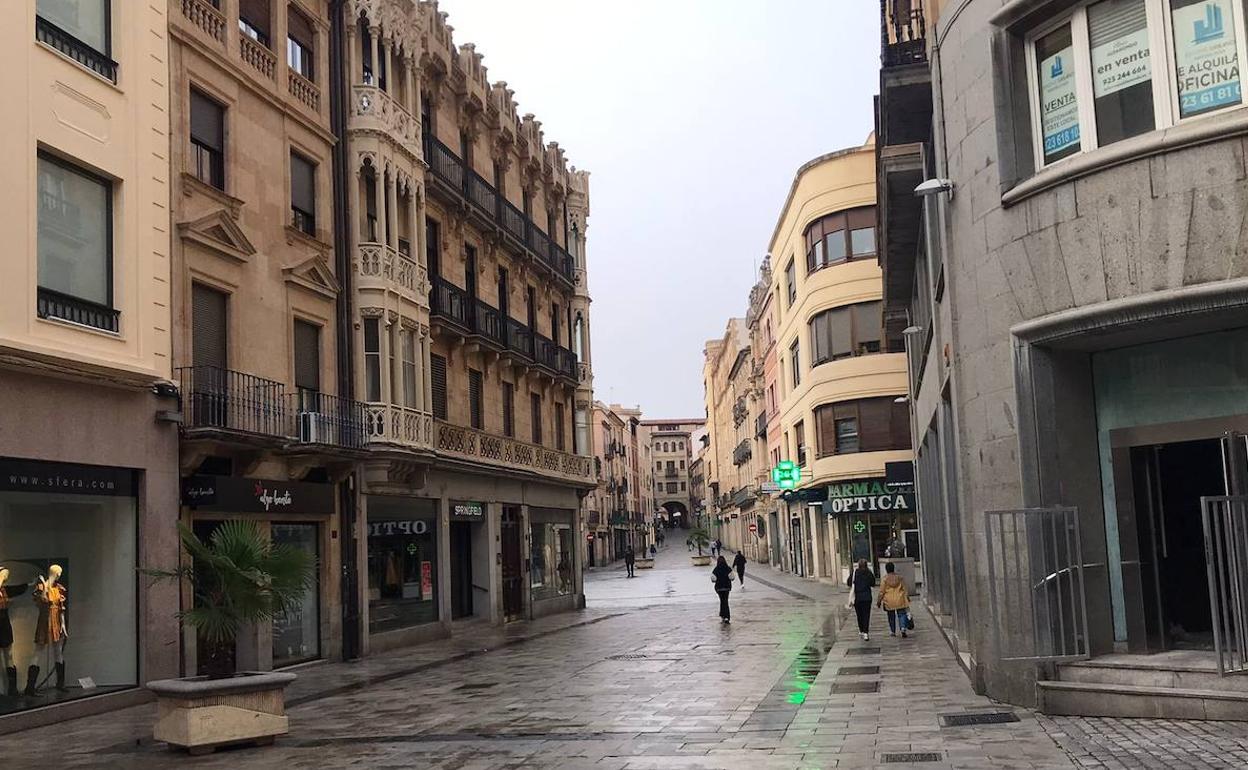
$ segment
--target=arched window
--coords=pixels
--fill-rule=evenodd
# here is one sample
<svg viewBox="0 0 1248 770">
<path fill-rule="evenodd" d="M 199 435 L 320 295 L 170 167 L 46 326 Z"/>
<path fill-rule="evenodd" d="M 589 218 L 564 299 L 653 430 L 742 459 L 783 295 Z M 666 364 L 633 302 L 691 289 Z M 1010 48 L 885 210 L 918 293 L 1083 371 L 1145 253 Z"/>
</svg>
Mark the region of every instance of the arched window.
<svg viewBox="0 0 1248 770">
<path fill-rule="evenodd" d="M 584 321 L 582 313 L 578 312 L 576 315 L 574 325 L 574 343 L 576 347 L 576 355 L 579 361 L 583 361 L 585 357 Z"/>
</svg>

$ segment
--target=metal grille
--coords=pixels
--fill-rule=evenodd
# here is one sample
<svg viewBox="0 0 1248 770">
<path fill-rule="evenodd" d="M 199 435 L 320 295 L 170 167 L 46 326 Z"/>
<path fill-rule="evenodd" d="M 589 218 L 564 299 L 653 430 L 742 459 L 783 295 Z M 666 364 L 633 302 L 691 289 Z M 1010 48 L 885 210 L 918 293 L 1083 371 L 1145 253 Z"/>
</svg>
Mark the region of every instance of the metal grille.
<svg viewBox="0 0 1248 770">
<path fill-rule="evenodd" d="M 834 682 L 831 686 L 831 694 L 849 694 L 878 693 L 880 682 L 876 679 L 875 681 L 839 682 Z"/>
<path fill-rule="evenodd" d="M 850 648 L 845 651 L 845 655 L 871 655 L 878 654 L 882 651 L 880 647 L 868 647 L 864 648 Z"/>
<path fill-rule="evenodd" d="M 880 666 L 844 666 L 837 669 L 837 676 L 856 675 L 872 675 L 880 673 Z"/>
<path fill-rule="evenodd" d="M 1057 507 L 985 512 L 985 539 L 987 543 L 990 595 L 997 648 L 1002 659 L 1051 660 L 1088 658 L 1086 603 L 1077 509 L 1067 507 Z"/>
<path fill-rule="evenodd" d="M 903 752 L 901 753 L 888 753 L 879 755 L 881 763 L 904 763 L 927 762 L 941 762 L 944 756 L 939 752 Z"/>
<path fill-rule="evenodd" d="M 1220 675 L 1248 672 L 1248 564 L 1248 496 L 1202 497 L 1202 513 L 1215 649 Z"/>
<path fill-rule="evenodd" d="M 605 659 L 610 660 L 638 660 L 647 658 L 648 656 L 644 654 L 630 653 L 628 654 L 621 654 L 609 656 Z"/>
<path fill-rule="evenodd" d="M 1017 715 L 1012 712 L 990 712 L 986 713 L 946 714 L 938 716 L 943 727 L 952 727 L 999 724 L 1016 722 L 1020 721 Z"/>
</svg>

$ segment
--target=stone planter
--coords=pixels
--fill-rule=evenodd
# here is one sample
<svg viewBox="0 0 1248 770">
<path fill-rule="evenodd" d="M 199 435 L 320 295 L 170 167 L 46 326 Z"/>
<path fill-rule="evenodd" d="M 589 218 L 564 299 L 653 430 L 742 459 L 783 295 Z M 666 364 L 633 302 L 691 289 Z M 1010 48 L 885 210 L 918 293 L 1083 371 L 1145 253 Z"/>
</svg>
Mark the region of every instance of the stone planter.
<svg viewBox="0 0 1248 770">
<path fill-rule="evenodd" d="M 711 565 L 712 560 L 712 556 L 708 555 L 702 555 L 700 556 L 696 555 L 691 557 L 693 566 L 697 566 L 702 567 Z"/>
<path fill-rule="evenodd" d="M 154 738 L 197 755 L 212 752 L 216 747 L 246 743 L 269 745 L 276 736 L 288 733 L 288 721 L 284 709 L 284 690 L 297 677 L 289 673 L 246 673 L 223 679 L 200 677 L 151 681 L 145 686 L 157 696 L 158 712 L 153 734 Z"/>
<path fill-rule="evenodd" d="M 652 569 L 654 566 L 654 559 L 647 558 L 643 559 L 638 558 L 635 563 L 635 567 L 638 569 Z"/>
</svg>

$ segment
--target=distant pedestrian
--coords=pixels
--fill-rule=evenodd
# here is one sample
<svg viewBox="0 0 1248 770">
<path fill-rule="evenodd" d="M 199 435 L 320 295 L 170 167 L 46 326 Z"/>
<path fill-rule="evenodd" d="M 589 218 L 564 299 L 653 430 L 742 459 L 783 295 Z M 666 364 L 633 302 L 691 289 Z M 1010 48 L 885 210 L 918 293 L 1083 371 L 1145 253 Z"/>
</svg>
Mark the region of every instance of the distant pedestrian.
<svg viewBox="0 0 1248 770">
<path fill-rule="evenodd" d="M 656 547 L 654 543 L 653 542 L 650 546 L 650 554 L 651 558 L 655 557 L 657 552 Z"/>
<path fill-rule="evenodd" d="M 736 571 L 738 576 L 738 580 L 743 590 L 744 587 L 744 576 L 747 560 L 741 552 L 737 552 L 732 565 Z"/>
<path fill-rule="evenodd" d="M 895 565 L 890 562 L 885 564 L 886 574 L 881 583 L 877 607 L 882 607 L 887 613 L 890 632 L 890 636 L 895 636 L 899 626 L 903 638 L 907 637 L 907 633 L 909 626 L 909 612 L 908 589 L 902 577 L 895 572 Z"/>
<path fill-rule="evenodd" d="M 726 624 L 730 623 L 729 595 L 732 588 L 732 570 L 725 559 L 722 555 L 718 557 L 717 563 L 712 572 L 712 578 L 715 590 L 719 594 L 720 604 L 720 609 L 719 613 L 722 623 Z"/>
<path fill-rule="evenodd" d="M 693 548 L 693 543 L 691 538 L 687 538 L 686 543 L 687 547 L 687 551 L 692 552 Z"/>
<path fill-rule="evenodd" d="M 624 558 L 627 571 L 627 577 L 631 578 L 635 577 L 635 564 L 636 558 L 632 546 L 628 546 L 625 551 Z"/>
<path fill-rule="evenodd" d="M 848 579 L 847 584 L 853 591 L 852 603 L 856 613 L 860 636 L 863 641 L 869 641 L 869 626 L 872 597 L 872 589 L 876 584 L 875 574 L 869 569 L 867 559 L 859 559 L 857 566 Z"/>
</svg>

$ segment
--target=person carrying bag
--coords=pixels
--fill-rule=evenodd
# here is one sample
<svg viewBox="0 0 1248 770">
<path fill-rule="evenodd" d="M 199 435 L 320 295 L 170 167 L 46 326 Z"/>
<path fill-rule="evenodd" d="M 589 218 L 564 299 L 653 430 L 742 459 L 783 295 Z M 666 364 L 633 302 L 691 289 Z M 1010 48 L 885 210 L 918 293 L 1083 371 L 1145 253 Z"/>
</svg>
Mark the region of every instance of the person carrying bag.
<svg viewBox="0 0 1248 770">
<path fill-rule="evenodd" d="M 886 574 L 882 581 L 877 606 L 886 610 L 890 629 L 890 636 L 896 636 L 896 632 L 899 626 L 903 638 L 907 637 L 907 631 L 913 629 L 913 624 L 909 614 L 908 590 L 903 578 L 895 572 L 895 565 L 890 562 L 885 564 Z"/>
</svg>

